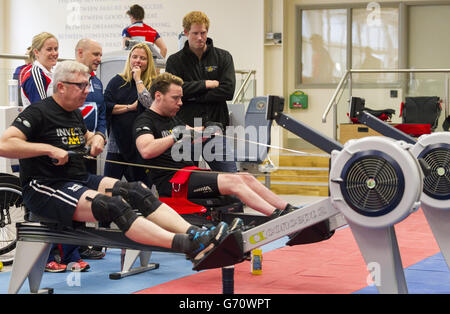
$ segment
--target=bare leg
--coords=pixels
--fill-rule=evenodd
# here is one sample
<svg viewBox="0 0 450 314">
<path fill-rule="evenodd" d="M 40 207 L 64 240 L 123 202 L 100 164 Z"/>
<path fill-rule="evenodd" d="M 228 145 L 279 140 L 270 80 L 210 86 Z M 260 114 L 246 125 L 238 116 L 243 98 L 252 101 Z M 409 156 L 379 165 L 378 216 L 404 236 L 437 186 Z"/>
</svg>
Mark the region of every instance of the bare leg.
<svg viewBox="0 0 450 314">
<path fill-rule="evenodd" d="M 250 188 L 257 194 L 262 198 L 275 207 L 282 210 L 286 207 L 288 203 L 279 197 L 260 182 L 253 176 L 247 173 L 238 174 Z"/>
<path fill-rule="evenodd" d="M 235 195 L 239 198 L 250 207 L 266 215 L 272 214 L 276 207 L 271 204 L 264 199 L 245 183 L 243 179 L 239 175 L 229 174 L 218 174 L 218 182 L 219 192 L 223 195 Z"/>
<path fill-rule="evenodd" d="M 174 210 L 166 204 L 162 204 L 158 209 L 146 218 L 155 223 L 161 227 L 171 232 L 178 233 L 186 233 L 191 226 L 192 225 L 185 220 Z"/>
<path fill-rule="evenodd" d="M 124 234 L 133 241 L 148 245 L 151 245 L 168 248 L 172 248 L 172 244 L 175 234 L 168 231 L 162 228 L 148 220 L 140 217 L 132 224 L 130 229 Z"/>
</svg>

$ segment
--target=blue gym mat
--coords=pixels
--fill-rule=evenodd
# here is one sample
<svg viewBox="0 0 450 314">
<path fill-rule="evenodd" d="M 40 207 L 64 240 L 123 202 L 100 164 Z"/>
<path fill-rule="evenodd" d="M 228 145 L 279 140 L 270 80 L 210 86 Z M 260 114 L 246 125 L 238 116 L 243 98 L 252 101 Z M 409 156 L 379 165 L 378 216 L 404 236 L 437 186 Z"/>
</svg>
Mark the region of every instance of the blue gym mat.
<svg viewBox="0 0 450 314">
<path fill-rule="evenodd" d="M 171 253 L 153 252 L 150 262 L 160 263 L 159 269 L 146 272 L 117 280 L 109 280 L 109 274 L 120 271 L 120 257 L 121 251 L 117 249 L 108 249 L 105 257 L 100 260 L 86 260 L 91 266 L 87 272 L 76 273 L 72 272 L 58 273 L 44 273 L 40 288 L 53 288 L 55 294 L 128 294 L 175 279 L 193 274 L 191 262 L 185 259 L 184 255 Z M 10 272 L 6 273 L 0 273 L 0 293 L 7 293 L 10 277 Z M 19 292 L 20 293 L 29 293 L 29 287 L 27 279 Z M 136 261 L 137 266 L 140 261 Z"/>
<path fill-rule="evenodd" d="M 405 270 L 405 276 L 407 283 L 409 294 L 450 294 L 450 272 L 445 261 L 442 254 L 438 253 L 411 266 Z M 378 292 L 375 286 L 370 286 L 355 292 L 355 294 L 377 294 Z"/>
<path fill-rule="evenodd" d="M 53 288 L 55 294 L 129 294 L 161 284 L 166 282 L 184 277 L 198 273 L 192 270 L 192 263 L 185 258 L 185 255 L 165 252 L 153 252 L 149 263 L 160 263 L 159 269 L 154 270 L 116 280 L 109 279 L 109 274 L 120 271 L 120 258 L 121 250 L 117 249 L 108 249 L 105 257 L 100 260 L 86 260 L 91 266 L 87 272 L 76 273 L 72 272 L 58 273 L 44 273 L 40 288 Z M 0 294 L 7 294 L 10 278 L 10 272 L 0 272 Z M 288 239 L 285 237 L 262 247 L 264 253 L 284 246 Z M 19 292 L 26 294 L 30 292 L 27 279 Z M 139 266 L 139 259 L 134 265 Z"/>
<path fill-rule="evenodd" d="M 41 288 L 52 287 L 55 294 L 129 294 L 173 280 L 196 274 L 192 269 L 192 264 L 181 254 L 153 252 L 150 262 L 160 263 L 161 268 L 117 280 L 109 280 L 109 274 L 120 271 L 120 249 L 109 249 L 105 257 L 101 260 L 88 260 L 91 268 L 88 272 L 78 273 L 69 272 L 61 273 L 44 273 Z M 410 294 L 450 294 L 450 272 L 441 253 L 438 253 L 407 268 L 405 272 L 408 288 Z M 7 293 L 10 277 L 10 272 L 0 272 L 0 294 Z M 268 252 L 283 247 L 287 239 L 283 238 L 263 247 L 263 252 Z M 356 294 L 378 294 L 375 286 L 370 286 L 354 292 Z M 28 283 L 26 280 L 19 293 L 24 294 L 29 293 Z"/>
</svg>

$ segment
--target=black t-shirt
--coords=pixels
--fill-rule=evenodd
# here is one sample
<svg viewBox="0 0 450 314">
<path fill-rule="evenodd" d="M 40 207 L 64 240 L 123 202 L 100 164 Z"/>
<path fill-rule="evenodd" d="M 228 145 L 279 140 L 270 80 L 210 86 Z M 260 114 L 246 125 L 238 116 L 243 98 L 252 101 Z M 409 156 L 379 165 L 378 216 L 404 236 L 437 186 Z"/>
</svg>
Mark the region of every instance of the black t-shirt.
<svg viewBox="0 0 450 314">
<path fill-rule="evenodd" d="M 152 134 L 156 140 L 157 139 L 165 137 L 171 134 L 172 129 L 177 126 L 183 126 L 186 124 L 176 117 L 164 117 L 151 110 L 147 110 L 137 118 L 134 125 L 134 131 L 135 139 L 144 134 Z M 150 169 L 150 175 L 157 189 L 160 196 L 170 197 L 172 188 L 170 181 L 176 171 L 172 170 L 156 169 Z M 181 169 L 185 167 L 194 166 L 193 161 L 187 160 L 175 161 L 172 156 L 172 148 L 170 148 L 162 154 L 154 158 L 145 160 L 148 165 L 152 166 L 172 168 Z M 182 148 L 182 144 L 178 147 Z"/>
<path fill-rule="evenodd" d="M 82 150 L 86 146 L 86 141 L 84 136 L 87 131 L 80 110 L 75 110 L 71 112 L 65 110 L 55 102 L 54 98 L 50 97 L 29 106 L 13 121 L 12 126 L 16 127 L 25 134 L 28 142 L 49 144 L 68 151 Z M 20 175 L 22 183 L 25 186 L 31 179 L 50 179 L 55 180 L 64 179 L 84 180 L 87 176 L 87 172 L 85 166 L 83 157 L 70 157 L 68 163 L 62 166 L 56 166 L 48 156 L 33 157 L 35 158 L 20 159 Z"/>
</svg>

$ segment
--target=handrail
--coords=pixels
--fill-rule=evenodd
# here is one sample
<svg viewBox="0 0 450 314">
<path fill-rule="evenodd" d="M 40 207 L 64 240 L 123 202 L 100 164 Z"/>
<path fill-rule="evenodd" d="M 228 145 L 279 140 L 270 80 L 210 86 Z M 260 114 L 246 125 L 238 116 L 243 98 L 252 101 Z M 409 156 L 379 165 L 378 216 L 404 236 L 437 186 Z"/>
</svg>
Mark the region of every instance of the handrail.
<svg viewBox="0 0 450 314">
<path fill-rule="evenodd" d="M 242 75 L 247 74 L 247 75 L 235 96 L 232 101 L 232 104 L 235 104 L 245 91 L 250 80 L 251 76 L 256 74 L 256 70 L 244 70 L 236 69 L 234 73 Z M 6 53 L 0 53 L 0 59 L 17 60 L 24 60 L 28 59 L 28 55 L 17 55 Z M 75 60 L 73 59 L 58 59 L 59 62 L 67 60 Z"/>
<path fill-rule="evenodd" d="M 0 53 L 0 59 L 7 59 L 20 60 L 24 60 L 28 59 L 28 56 L 24 55 L 16 55 L 4 53 Z"/>
<path fill-rule="evenodd" d="M 0 53 L 0 59 L 18 60 L 26 60 L 30 57 L 29 56 L 25 55 L 17 55 L 5 53 Z M 60 62 L 68 60 L 75 60 L 73 59 L 65 59 L 61 58 L 57 60 Z"/>
<path fill-rule="evenodd" d="M 326 121 L 326 117 L 334 104 L 334 102 L 337 96 L 343 85 L 350 73 L 350 71 L 346 71 L 346 72 L 344 75 L 341 79 L 328 105 L 322 118 L 322 122 L 325 123 Z"/>
<path fill-rule="evenodd" d="M 248 74 L 241 87 L 233 100 L 233 103 L 235 103 L 241 94 L 242 94 L 252 75 L 256 74 L 256 70 L 240 70 L 238 69 L 234 71 L 237 74 Z M 19 60 L 24 60 L 28 59 L 28 55 L 18 55 L 6 53 L 0 53 L 0 59 Z M 66 59 L 58 59 L 59 62 L 69 60 L 73 60 L 75 59 L 70 59 L 64 58 Z"/>
<path fill-rule="evenodd" d="M 248 72 L 247 76 L 236 94 L 233 100 L 232 99 L 232 104 L 235 104 L 241 95 L 244 91 L 252 75 L 256 74 L 256 70 L 242 71 L 237 70 L 236 73 L 244 74 Z"/>
<path fill-rule="evenodd" d="M 349 69 L 344 75 L 338 85 L 322 117 L 322 123 L 326 123 L 327 116 L 332 107 L 335 105 L 335 101 L 338 94 L 345 82 L 351 74 L 356 73 L 450 73 L 450 69 Z M 447 97 L 448 100 L 448 94 Z"/>
</svg>

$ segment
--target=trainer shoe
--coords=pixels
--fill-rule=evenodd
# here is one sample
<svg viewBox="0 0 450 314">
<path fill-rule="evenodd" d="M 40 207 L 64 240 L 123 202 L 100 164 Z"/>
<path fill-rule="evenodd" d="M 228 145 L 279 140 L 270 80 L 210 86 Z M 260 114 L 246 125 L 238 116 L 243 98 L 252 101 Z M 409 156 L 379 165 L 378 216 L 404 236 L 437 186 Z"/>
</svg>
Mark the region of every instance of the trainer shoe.
<svg viewBox="0 0 450 314">
<path fill-rule="evenodd" d="M 67 269 L 73 272 L 83 272 L 88 270 L 89 268 L 90 270 L 90 265 L 82 260 L 81 259 L 76 262 L 72 262 L 67 265 Z"/>
<path fill-rule="evenodd" d="M 67 268 L 67 265 L 56 263 L 58 262 L 53 261 L 48 263 L 47 263 L 45 267 L 45 272 L 52 272 L 54 273 L 65 272 Z"/>
<path fill-rule="evenodd" d="M 253 221 L 246 225 L 245 225 L 243 220 L 240 218 L 234 218 L 230 225 L 229 232 L 230 233 L 231 233 L 238 230 L 244 232 L 255 227 L 256 225 L 257 224 Z"/>
<path fill-rule="evenodd" d="M 214 247 L 218 245 L 228 233 L 228 225 L 224 222 L 220 222 L 218 225 L 206 230 L 197 232 L 193 235 L 189 235 L 192 241 L 192 248 L 191 253 L 187 254 L 188 258 L 195 262 L 201 260 L 209 252 L 214 249 Z"/>
<path fill-rule="evenodd" d="M 88 259 L 95 260 L 102 259 L 105 255 L 105 253 L 101 251 L 96 250 L 88 247 L 88 248 L 80 252 L 80 257 L 83 259 Z"/>
<path fill-rule="evenodd" d="M 242 230 L 244 227 L 244 223 L 242 219 L 240 218 L 234 218 L 230 225 L 229 230 L 230 233 L 235 231 L 238 230 Z"/>
<path fill-rule="evenodd" d="M 303 207 L 303 206 L 296 207 L 290 204 L 288 204 L 284 210 L 281 210 L 277 208 L 274 211 L 270 216 L 268 216 L 270 220 L 273 219 L 283 216 L 292 212 Z"/>
</svg>

